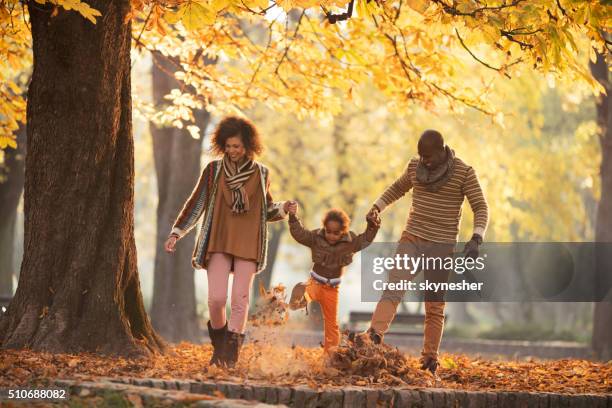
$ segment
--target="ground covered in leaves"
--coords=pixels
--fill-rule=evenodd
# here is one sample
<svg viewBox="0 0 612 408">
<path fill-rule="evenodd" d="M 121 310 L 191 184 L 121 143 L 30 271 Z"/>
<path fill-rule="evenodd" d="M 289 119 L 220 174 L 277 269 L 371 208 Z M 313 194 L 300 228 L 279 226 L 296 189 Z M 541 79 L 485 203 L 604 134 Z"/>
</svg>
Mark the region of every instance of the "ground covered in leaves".
<svg viewBox="0 0 612 408">
<path fill-rule="evenodd" d="M 597 363 L 583 360 L 527 361 L 493 361 L 461 355 L 442 354 L 438 379 L 419 369 L 418 356 L 405 355 L 388 346 L 383 348 L 367 345 L 356 349 L 345 343 L 331 360 L 325 360 L 322 349 L 269 345 L 258 342 L 245 345 L 239 363 L 235 369 L 229 371 L 207 366 L 212 350 L 210 346 L 184 343 L 171 347 L 166 354 L 138 360 L 83 354 L 76 355 L 44 353 L 25 350 L 0 350 L 0 387 L 43 384 L 50 378 L 68 378 L 93 380 L 97 377 L 127 377 L 229 381 L 241 382 L 245 380 L 269 383 L 279 386 L 307 385 L 315 389 L 346 386 L 391 387 L 438 387 L 467 390 L 491 390 L 540 391 L 564 393 L 612 393 L 612 363 Z"/>
</svg>

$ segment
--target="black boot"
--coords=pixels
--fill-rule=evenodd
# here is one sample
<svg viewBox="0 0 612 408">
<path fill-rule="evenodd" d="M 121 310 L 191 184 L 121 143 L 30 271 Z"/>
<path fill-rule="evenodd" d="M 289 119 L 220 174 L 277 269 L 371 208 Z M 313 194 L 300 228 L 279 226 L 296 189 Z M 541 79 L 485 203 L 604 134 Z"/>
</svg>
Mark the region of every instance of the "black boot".
<svg viewBox="0 0 612 408">
<path fill-rule="evenodd" d="M 429 356 L 424 356 L 420 359 L 421 365 L 422 363 L 421 368 L 423 370 L 428 370 L 435 376 L 437 369 L 439 365 L 437 358 L 436 358 Z"/>
<path fill-rule="evenodd" d="M 227 331 L 225 339 L 225 361 L 224 361 L 228 368 L 233 368 L 238 360 L 241 348 L 245 338 L 245 334 L 238 333 Z"/>
<path fill-rule="evenodd" d="M 373 328 L 369 328 L 367 332 L 370 338 L 373 343 L 379 345 L 383 343 L 383 341 L 384 335 L 375 331 Z"/>
<path fill-rule="evenodd" d="M 209 320 L 207 324 L 209 336 L 213 347 L 213 354 L 211 359 L 208 365 L 215 365 L 219 366 L 223 365 L 224 361 L 225 345 L 226 345 L 225 338 L 227 330 L 227 321 L 224 327 L 217 329 L 213 328 Z"/>
<path fill-rule="evenodd" d="M 361 347 L 370 342 L 373 344 L 378 345 L 382 344 L 384 335 L 380 333 L 378 333 L 373 329 L 371 328 L 364 332 L 358 333 L 353 332 L 349 334 L 349 340 L 353 342 L 357 346 Z"/>
</svg>

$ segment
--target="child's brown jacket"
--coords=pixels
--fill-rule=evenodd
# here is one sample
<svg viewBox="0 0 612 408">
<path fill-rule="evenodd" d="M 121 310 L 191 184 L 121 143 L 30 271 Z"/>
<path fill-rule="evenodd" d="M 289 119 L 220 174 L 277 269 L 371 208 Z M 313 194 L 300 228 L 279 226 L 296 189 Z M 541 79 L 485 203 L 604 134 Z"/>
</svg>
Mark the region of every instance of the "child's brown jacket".
<svg viewBox="0 0 612 408">
<path fill-rule="evenodd" d="M 358 235 L 352 231 L 345 233 L 337 243 L 333 245 L 327 242 L 324 235 L 325 233 L 323 228 L 312 230 L 305 229 L 297 216 L 290 213 L 289 220 L 290 232 L 296 241 L 310 248 L 312 253 L 313 271 L 322 276 L 329 279 L 338 278 L 342 276 L 347 265 L 351 263 L 355 253 L 369 246 L 374 239 L 377 233 L 379 228 L 376 224 L 369 222 L 365 232 Z"/>
</svg>

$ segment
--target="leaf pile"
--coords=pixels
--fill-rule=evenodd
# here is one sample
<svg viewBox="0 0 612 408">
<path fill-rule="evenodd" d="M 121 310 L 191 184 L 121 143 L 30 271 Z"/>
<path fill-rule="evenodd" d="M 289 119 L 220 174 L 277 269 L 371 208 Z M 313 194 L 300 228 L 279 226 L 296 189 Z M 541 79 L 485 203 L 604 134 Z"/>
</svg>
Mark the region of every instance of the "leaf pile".
<svg viewBox="0 0 612 408">
<path fill-rule="evenodd" d="M 97 377 L 126 377 L 220 381 L 267 383 L 282 386 L 306 385 L 316 389 L 331 387 L 364 386 L 380 388 L 395 387 L 438 387 L 467 390 L 514 391 L 541 391 L 573 394 L 580 393 L 612 393 L 612 362 L 604 363 L 569 359 L 549 361 L 496 361 L 442 353 L 438 372 L 440 379 L 436 382 L 430 374 L 419 369 L 419 356 L 403 355 L 387 346 L 380 352 L 366 348 L 354 353 L 347 349 L 339 348 L 338 352 L 348 358 L 326 360 L 322 348 L 311 348 L 280 346 L 276 344 L 247 343 L 243 349 L 237 368 L 228 371 L 207 365 L 212 353 L 211 346 L 182 343 L 170 348 L 167 354 L 137 360 L 88 354 L 54 354 L 24 350 L 0 350 L 0 387 L 44 384 L 51 378 L 91 380 Z"/>
<path fill-rule="evenodd" d="M 329 359 L 330 365 L 345 375 L 367 378 L 373 383 L 392 384 L 396 385 L 405 384 L 427 386 L 429 381 L 425 373 L 419 370 L 396 348 L 386 344 L 374 345 L 368 337 L 360 337 L 358 342 L 343 335 L 342 344 L 332 352 Z"/>
</svg>

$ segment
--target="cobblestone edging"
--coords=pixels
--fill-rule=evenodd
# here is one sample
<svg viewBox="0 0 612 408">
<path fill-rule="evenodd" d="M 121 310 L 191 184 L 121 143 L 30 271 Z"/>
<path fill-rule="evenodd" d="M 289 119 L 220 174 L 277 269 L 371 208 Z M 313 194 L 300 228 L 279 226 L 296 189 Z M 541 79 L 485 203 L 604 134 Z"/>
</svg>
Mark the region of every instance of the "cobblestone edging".
<svg viewBox="0 0 612 408">
<path fill-rule="evenodd" d="M 226 382 L 202 382 L 179 380 L 116 378 L 111 380 L 118 381 L 144 387 L 168 390 L 180 390 L 195 394 L 213 395 L 218 391 L 228 398 L 263 402 L 270 404 L 284 404 L 295 408 L 335 407 L 366 408 L 379 406 L 421 408 L 465 407 L 470 408 L 488 407 L 507 408 L 511 407 L 540 408 L 612 408 L 612 394 L 568 394 L 521 392 L 500 392 L 466 391 L 436 388 L 402 389 L 375 389 L 360 387 L 350 387 L 316 390 L 303 386 L 288 387 L 257 384 L 241 384 Z"/>
<path fill-rule="evenodd" d="M 273 406 L 261 402 L 222 398 L 199 394 L 193 394 L 185 391 L 146 386 L 146 387 L 114 382 L 105 379 L 100 381 L 57 380 L 54 385 L 67 389 L 70 397 L 65 400 L 71 406 L 79 406 L 79 399 L 84 406 L 88 406 L 88 398 L 99 397 L 103 402 L 102 406 L 126 406 L 120 401 L 125 401 L 124 397 L 131 396 L 131 403 L 135 395 L 143 406 L 188 406 L 196 408 L 269 408 Z"/>
</svg>

